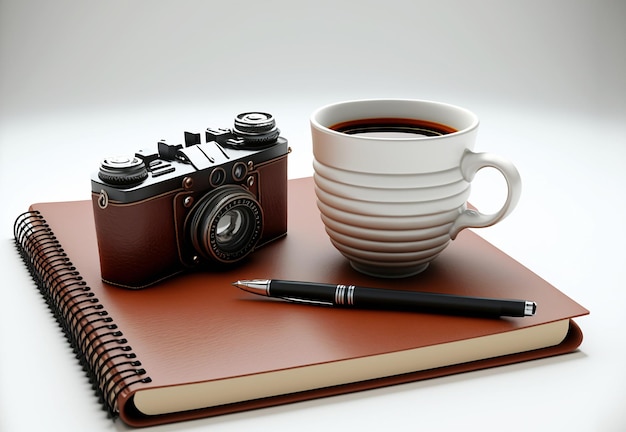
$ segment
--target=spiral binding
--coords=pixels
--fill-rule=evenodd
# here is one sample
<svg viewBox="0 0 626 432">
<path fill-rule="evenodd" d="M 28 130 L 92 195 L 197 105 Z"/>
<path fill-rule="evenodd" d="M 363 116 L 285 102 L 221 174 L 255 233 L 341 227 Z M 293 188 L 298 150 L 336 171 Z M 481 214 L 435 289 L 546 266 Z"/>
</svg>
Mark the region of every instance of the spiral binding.
<svg viewBox="0 0 626 432">
<path fill-rule="evenodd" d="M 14 235 L 17 248 L 38 288 L 63 331 L 88 377 L 105 410 L 114 418 L 120 414 L 117 399 L 118 395 L 127 388 L 135 384 L 151 382 L 122 333 L 72 263 L 42 215 L 37 211 L 30 211 L 19 215 L 14 224 Z"/>
</svg>

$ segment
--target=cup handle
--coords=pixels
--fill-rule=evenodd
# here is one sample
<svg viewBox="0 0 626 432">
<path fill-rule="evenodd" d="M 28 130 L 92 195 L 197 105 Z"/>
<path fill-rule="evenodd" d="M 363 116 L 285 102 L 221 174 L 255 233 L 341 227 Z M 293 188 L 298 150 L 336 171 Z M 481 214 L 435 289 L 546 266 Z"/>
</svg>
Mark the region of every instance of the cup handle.
<svg viewBox="0 0 626 432">
<path fill-rule="evenodd" d="M 462 158 L 460 166 L 463 176 L 466 181 L 471 182 L 478 171 L 483 168 L 488 167 L 492 167 L 498 170 L 505 178 L 507 185 L 507 198 L 501 209 L 495 213 L 491 214 L 485 214 L 475 210 L 467 209 L 461 212 L 453 224 L 449 232 L 452 239 L 456 237 L 460 231 L 466 228 L 480 228 L 494 225 L 511 213 L 517 204 L 521 195 L 521 178 L 519 173 L 515 166 L 508 160 L 499 156 L 489 153 L 475 153 L 467 149 Z"/>
</svg>

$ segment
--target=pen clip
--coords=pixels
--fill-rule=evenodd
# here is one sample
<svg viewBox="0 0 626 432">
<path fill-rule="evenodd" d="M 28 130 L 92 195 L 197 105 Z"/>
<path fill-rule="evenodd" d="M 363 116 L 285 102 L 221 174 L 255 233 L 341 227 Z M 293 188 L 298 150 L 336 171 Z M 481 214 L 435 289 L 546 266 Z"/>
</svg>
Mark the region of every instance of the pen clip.
<svg viewBox="0 0 626 432">
<path fill-rule="evenodd" d="M 315 300 L 310 300 L 298 298 L 288 297 L 280 297 L 281 299 L 292 302 L 296 303 L 321 306 L 319 305 L 326 306 L 333 306 L 334 304 L 330 302 L 319 301 Z"/>
</svg>

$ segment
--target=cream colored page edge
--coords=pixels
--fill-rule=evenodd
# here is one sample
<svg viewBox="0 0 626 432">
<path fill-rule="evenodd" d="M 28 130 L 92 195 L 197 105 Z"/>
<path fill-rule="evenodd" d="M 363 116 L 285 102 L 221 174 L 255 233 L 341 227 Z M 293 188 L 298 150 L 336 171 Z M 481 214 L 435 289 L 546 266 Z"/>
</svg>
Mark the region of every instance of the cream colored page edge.
<svg viewBox="0 0 626 432">
<path fill-rule="evenodd" d="M 135 406 L 145 415 L 156 415 L 190 410 L 310 390 L 431 369 L 533 350 L 557 345 L 563 341 L 569 329 L 569 319 L 539 326 L 535 326 L 514 331 L 403 351 L 264 373 L 237 377 L 228 379 L 150 389 L 136 392 L 134 399 Z"/>
</svg>

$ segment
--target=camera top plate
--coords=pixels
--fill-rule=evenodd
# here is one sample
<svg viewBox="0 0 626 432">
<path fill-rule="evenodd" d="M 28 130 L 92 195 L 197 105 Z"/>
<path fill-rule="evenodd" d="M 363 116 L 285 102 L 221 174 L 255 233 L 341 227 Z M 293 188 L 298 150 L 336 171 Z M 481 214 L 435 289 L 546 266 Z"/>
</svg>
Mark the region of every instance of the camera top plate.
<svg viewBox="0 0 626 432">
<path fill-rule="evenodd" d="M 280 132 L 271 114 L 260 112 L 248 112 L 237 115 L 234 129 L 207 128 L 204 133 L 184 132 L 184 144 L 172 145 L 163 140 L 158 142 L 156 149 L 146 149 L 137 151 L 134 156 L 107 158 L 103 160 L 99 171 L 92 176 L 92 192 L 97 193 L 106 192 L 110 201 L 122 203 L 136 202 L 193 185 L 200 190 L 208 189 L 224 184 L 238 184 L 244 181 L 248 170 L 259 164 L 287 154 L 289 150 L 287 140 L 279 135 Z"/>
</svg>

